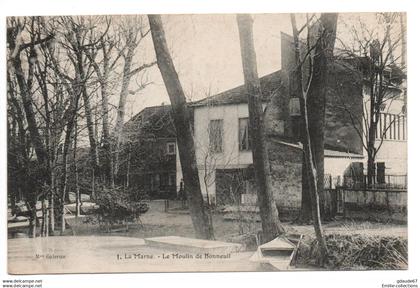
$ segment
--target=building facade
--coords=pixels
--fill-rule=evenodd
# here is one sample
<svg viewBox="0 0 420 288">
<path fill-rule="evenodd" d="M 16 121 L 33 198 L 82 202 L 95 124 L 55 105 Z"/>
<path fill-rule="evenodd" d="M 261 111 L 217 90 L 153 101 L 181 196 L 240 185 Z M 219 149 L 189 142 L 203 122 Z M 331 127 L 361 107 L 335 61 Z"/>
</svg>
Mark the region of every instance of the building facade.
<svg viewBox="0 0 420 288">
<path fill-rule="evenodd" d="M 194 112 L 194 136 L 196 148 L 197 165 L 199 172 L 201 189 L 205 197 L 209 197 L 210 201 L 219 205 L 229 205 L 243 201 L 246 197 L 255 199 L 255 190 L 251 145 L 248 132 L 248 106 L 243 87 L 241 86 L 191 104 Z M 264 117 L 268 144 L 271 172 L 276 203 L 283 208 L 297 208 L 300 207 L 302 170 L 302 146 L 299 142 L 299 132 L 295 129 L 297 118 L 295 101 L 288 93 L 288 79 L 283 71 L 278 71 L 261 78 L 261 88 L 263 95 Z M 344 175 L 353 161 L 363 161 L 363 154 L 350 151 L 345 151 L 338 149 L 344 144 L 337 138 L 333 139 L 334 132 L 330 130 L 337 129 L 337 123 L 330 123 L 326 132 L 328 143 L 338 143 L 339 148 L 329 145 L 325 152 L 325 173 L 335 177 Z M 328 114 L 333 115 L 332 108 L 328 108 Z M 335 121 L 334 117 L 329 117 L 327 122 Z M 354 146 L 361 150 L 357 143 L 353 143 Z"/>
<path fill-rule="evenodd" d="M 197 164 L 202 194 L 212 203 L 223 205 L 242 203 L 255 198 L 255 186 L 250 138 L 248 132 L 248 106 L 244 85 L 189 104 L 194 136 Z M 265 123 L 274 193 L 277 204 L 283 208 L 291 208 L 296 209 L 300 208 L 302 185 L 302 167 L 301 122 L 300 103 L 294 92 L 294 85 L 292 73 L 295 67 L 292 37 L 282 33 L 282 69 L 260 78 Z M 342 183 L 345 176 L 366 175 L 367 158 L 364 140 L 358 133 L 366 128 L 364 124 L 369 108 L 367 104 L 369 97 L 366 91 L 363 76 L 349 61 L 338 60 L 330 65 L 326 93 L 324 148 L 324 172 L 330 187 Z M 174 198 L 182 187 L 182 173 L 176 145 L 176 135 L 170 114 L 170 106 L 146 108 L 131 120 L 131 126 L 143 127 L 134 133 L 141 144 L 137 144 L 136 153 L 140 158 L 133 167 L 131 184 L 139 186 L 155 198 Z M 405 109 L 403 97 L 390 97 L 389 101 L 385 101 L 378 126 L 378 136 L 377 173 L 382 175 L 407 175 L 406 138 L 407 140 Z M 395 93 L 401 93 L 400 89 L 395 89 Z"/>
<path fill-rule="evenodd" d="M 240 86 L 191 104 L 194 117 L 194 135 L 198 168 L 202 193 L 214 203 L 224 205 L 243 201 L 246 195 L 255 194 L 251 146 L 248 133 L 248 106 L 244 86 Z M 302 184 L 302 171 L 301 118 L 299 100 L 293 93 L 292 71 L 295 67 L 292 38 L 288 35 L 282 34 L 282 70 L 273 73 L 260 78 L 265 123 L 274 193 L 277 204 L 282 207 L 295 208 L 300 207 Z M 326 92 L 324 171 L 326 177 L 335 181 L 329 185 L 341 184 L 344 177 L 357 173 L 366 174 L 366 154 L 362 137 L 359 137 L 358 130 L 364 130 L 363 120 L 366 116 L 366 96 L 362 74 L 346 61 L 335 61 L 329 68 L 329 74 Z M 385 133 L 381 140 L 382 144 L 377 155 L 378 173 L 395 173 L 401 175 L 406 174 L 406 118 L 401 114 L 402 104 L 400 97 L 393 97 L 391 101 L 387 101 L 377 133 Z M 182 179 L 180 166 L 177 170 L 177 178 Z"/>
<path fill-rule="evenodd" d="M 172 199 L 177 197 L 176 161 L 177 155 L 176 135 L 170 112 L 171 110 L 169 105 L 160 105 L 162 106 L 147 107 L 127 122 L 124 127 L 124 151 L 120 171 L 119 173 L 129 188 L 134 190 L 139 194 L 144 194 L 153 199 Z"/>
</svg>

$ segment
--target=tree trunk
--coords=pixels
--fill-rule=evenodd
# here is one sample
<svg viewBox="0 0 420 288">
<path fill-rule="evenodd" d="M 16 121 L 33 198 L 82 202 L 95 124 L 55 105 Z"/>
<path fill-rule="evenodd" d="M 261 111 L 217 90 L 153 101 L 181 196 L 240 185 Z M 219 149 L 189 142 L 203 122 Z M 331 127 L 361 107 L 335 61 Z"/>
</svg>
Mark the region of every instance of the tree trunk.
<svg viewBox="0 0 420 288">
<path fill-rule="evenodd" d="M 369 122 L 370 124 L 368 129 L 367 142 L 367 154 L 368 158 L 367 163 L 367 179 L 366 179 L 362 179 L 366 182 L 363 184 L 367 185 L 367 187 L 371 188 L 375 182 L 376 170 L 375 160 L 376 152 L 376 146 L 375 148 L 376 140 L 377 125 L 378 121 L 374 118 L 380 118 L 380 111 L 376 111 L 375 106 L 376 106 L 375 87 L 374 82 L 375 81 L 371 80 L 371 84 L 370 91 L 371 94 L 370 99 L 370 107 Z M 383 138 L 382 134 L 380 138 Z"/>
<path fill-rule="evenodd" d="M 62 173 L 60 185 L 61 199 L 60 198 L 61 204 L 61 232 L 62 234 L 65 230 L 65 207 L 66 195 L 68 195 L 67 191 L 68 181 L 68 154 L 71 143 L 71 136 L 74 123 L 75 122 L 72 121 L 68 122 L 66 131 L 65 136 L 65 140 L 64 144 L 62 157 L 63 161 L 62 168 Z"/>
<path fill-rule="evenodd" d="M 42 218 L 41 225 L 41 229 L 40 233 L 41 237 L 43 237 L 45 236 L 46 228 L 45 230 L 46 218 L 46 213 L 45 200 L 43 196 L 41 200 L 42 201 L 41 204 Z"/>
<path fill-rule="evenodd" d="M 103 78 L 101 82 L 101 95 L 102 99 L 101 103 L 102 115 L 102 123 L 103 143 L 103 147 L 105 155 L 105 178 L 112 187 L 114 186 L 113 160 L 111 143 L 109 130 L 108 103 L 108 97 L 109 99 L 108 90 L 108 74 L 105 70 Z"/>
<path fill-rule="evenodd" d="M 45 232 L 44 236 L 47 237 L 49 236 L 49 211 L 48 206 L 45 211 L 46 215 L 45 216 Z"/>
<path fill-rule="evenodd" d="M 301 205 L 299 217 L 297 222 L 303 224 L 307 224 L 311 223 L 312 219 L 312 208 L 310 192 L 309 187 L 308 170 L 306 164 L 305 157 L 302 157 L 302 174 L 301 178 L 302 184 L 302 192 Z M 303 111 L 303 108 L 300 110 Z M 304 142 L 301 139 L 302 143 Z"/>
<path fill-rule="evenodd" d="M 91 197 L 95 202 L 96 200 L 96 183 L 95 178 L 96 180 L 95 171 L 96 170 L 92 169 L 91 174 Z"/>
<path fill-rule="evenodd" d="M 37 126 L 35 115 L 33 107 L 30 89 L 32 88 L 28 85 L 24 77 L 24 73 L 21 64 L 20 55 L 17 55 L 12 61 L 14 66 L 16 78 L 19 86 L 20 92 L 22 99 L 23 106 L 25 113 L 30 137 L 36 153 L 41 172 L 40 175 L 49 176 L 47 159 L 48 159 L 46 150 Z M 33 77 L 33 68 L 30 68 L 28 73 L 30 78 Z M 32 67 L 33 63 L 29 65 Z"/>
<path fill-rule="evenodd" d="M 70 101 L 69 108 L 71 111 L 71 115 L 67 120 L 65 136 L 63 148 L 62 161 L 62 172 L 60 184 L 59 189 L 61 201 L 60 205 L 61 215 L 61 233 L 64 233 L 65 229 L 65 203 L 68 198 L 68 172 L 69 168 L 68 161 L 69 152 L 71 148 L 72 139 L 72 135 L 74 130 L 77 119 L 77 109 L 78 111 L 80 92 L 84 98 L 84 102 L 85 106 L 90 102 L 86 101 L 87 93 L 84 83 L 81 92 L 79 89 L 76 95 L 71 95 L 73 96 Z M 90 140 L 91 148 L 91 157 L 95 157 L 94 159 L 91 158 L 92 162 L 96 161 L 96 142 L 95 138 L 93 138 L 93 144 Z M 80 81 L 85 78 L 82 65 L 80 62 L 79 64 L 76 78 Z M 90 104 L 85 113 L 90 115 Z M 88 123 L 89 138 L 91 141 L 91 134 Z M 74 142 L 76 140 L 74 136 Z M 98 167 L 95 164 L 94 167 Z"/>
<path fill-rule="evenodd" d="M 314 228 L 321 254 L 319 261 L 321 266 L 323 266 L 327 260 L 328 255 L 328 251 L 324 235 L 322 228 L 321 219 L 319 198 L 317 188 L 317 171 L 314 164 L 313 157 L 311 149 L 311 142 L 310 135 L 308 127 L 308 116 L 306 99 L 304 96 L 303 100 L 305 107 L 304 112 L 306 141 L 303 143 L 304 149 L 305 164 L 307 168 L 308 166 L 307 173 L 312 207 L 311 208 L 312 212 L 312 216 L 314 223 Z"/>
<path fill-rule="evenodd" d="M 36 238 L 37 222 L 37 211 L 36 207 L 37 199 L 36 193 L 32 193 L 34 194 L 33 195 L 29 196 L 33 198 L 29 201 L 32 202 L 34 202 L 29 204 L 30 208 L 29 211 L 31 212 L 30 221 L 30 237 L 35 238 Z"/>
<path fill-rule="evenodd" d="M 328 84 L 328 64 L 333 58 L 333 52 L 336 35 L 336 30 L 338 14 L 325 13 L 321 15 L 319 35 L 315 35 L 319 40 L 315 48 L 315 52 L 313 64 L 312 81 L 308 91 L 307 99 L 308 111 L 309 130 L 311 141 L 315 165 L 317 172 L 317 188 L 318 194 L 321 200 L 321 216 L 325 219 L 330 219 L 335 216 L 332 210 L 332 199 L 324 193 L 324 144 L 325 116 L 326 96 Z"/>
<path fill-rule="evenodd" d="M 55 208 L 54 204 L 54 200 L 56 188 L 56 178 L 55 174 L 54 169 L 52 169 L 51 180 L 51 189 L 49 197 L 49 205 L 48 203 L 49 209 L 49 235 L 54 235 L 55 227 L 55 213 L 54 208 Z"/>
<path fill-rule="evenodd" d="M 30 138 L 36 154 L 37 162 L 36 174 L 38 178 L 38 183 L 49 184 L 50 170 L 47 151 L 41 137 L 37 123 L 33 106 L 31 90 L 34 77 L 34 63 L 28 59 L 29 66 L 27 80 L 25 78 L 20 57 L 20 52 L 15 57 L 11 59 L 19 87 L 20 93 L 25 114 Z M 36 236 L 36 228 L 37 224 L 36 213 L 36 205 L 37 195 L 41 186 L 37 184 L 36 187 L 27 187 L 26 192 L 30 195 L 26 196 L 31 199 L 35 199 L 35 202 L 31 211 L 30 226 L 30 234 L 34 239 Z M 36 54 L 34 46 L 31 46 L 29 53 L 29 58 L 33 59 Z"/>
<path fill-rule="evenodd" d="M 172 110 L 172 114 L 176 131 L 181 165 L 185 186 L 185 190 L 188 197 L 190 212 L 195 232 L 198 238 L 209 239 L 214 239 L 213 227 L 209 217 L 210 213 L 209 207 L 205 204 L 201 190 L 200 185 L 195 152 L 194 141 L 192 135 L 188 109 L 186 103 L 186 99 L 180 82 L 168 49 L 160 15 L 149 15 L 148 17 L 158 64 L 171 102 Z"/>
<path fill-rule="evenodd" d="M 95 129 L 93 120 L 92 115 L 92 110 L 88 93 L 86 85 L 86 76 L 83 58 L 81 53 L 77 53 L 76 57 L 77 61 L 76 70 L 76 80 L 79 86 L 80 85 L 82 86 L 76 91 L 80 91 L 83 99 L 85 111 L 85 115 L 88 133 L 89 142 L 90 146 L 90 156 L 91 164 L 95 172 L 98 171 L 98 166 L 97 147 Z M 94 174 L 98 175 L 98 173 Z"/>
<path fill-rule="evenodd" d="M 257 65 L 253 38 L 252 23 L 252 19 L 250 15 L 237 15 L 237 20 L 239 31 L 243 71 L 246 91 L 248 95 L 249 123 L 249 132 L 251 140 L 252 152 L 255 175 L 257 187 L 257 194 L 262 225 L 262 242 L 268 242 L 280 235 L 284 234 L 285 230 L 281 224 L 279 219 L 279 215 L 273 195 L 270 173 L 270 167 L 267 148 L 264 125 L 260 86 L 257 69 Z"/>
<path fill-rule="evenodd" d="M 373 125 L 371 123 L 371 127 L 369 127 L 370 132 L 369 133 L 367 149 L 367 157 L 368 155 L 367 164 L 367 183 L 364 183 L 368 188 L 372 188 L 373 186 L 376 182 L 376 173 L 375 156 L 376 152 L 375 145 L 375 134 L 371 133 Z M 362 180 L 366 181 L 365 179 Z"/>
<path fill-rule="evenodd" d="M 129 144 L 128 148 L 127 163 L 126 180 L 126 189 L 128 189 L 130 184 L 130 173 L 131 157 L 131 147 Z"/>
<path fill-rule="evenodd" d="M 128 92 L 130 81 L 132 76 L 131 72 L 131 68 L 135 49 L 137 45 L 133 40 L 129 39 L 127 47 L 127 54 L 124 58 L 124 65 L 123 70 L 122 85 L 120 93 L 119 105 L 118 107 L 116 125 L 116 147 L 115 152 L 114 171 L 114 175 L 118 174 L 119 164 L 120 146 L 121 144 L 125 112 L 126 103 L 129 91 Z M 133 32 L 132 29 L 134 28 L 129 28 L 129 38 Z"/>
<path fill-rule="evenodd" d="M 7 186 L 8 198 L 10 199 L 11 209 L 11 214 L 12 216 L 16 214 L 16 202 L 18 186 L 18 175 L 17 170 L 19 169 L 18 156 L 18 151 L 16 143 L 17 136 L 16 133 L 16 122 L 14 119 L 10 125 L 9 119 L 7 119 L 7 163 L 8 167 L 7 172 Z"/>
<path fill-rule="evenodd" d="M 75 184 L 76 204 L 76 217 L 80 216 L 80 198 L 79 179 L 78 174 L 77 155 L 77 138 L 78 134 L 77 119 L 77 115 L 74 120 L 73 145 L 73 169 L 75 177 Z"/>
<path fill-rule="evenodd" d="M 90 104 L 90 101 L 88 96 L 87 91 L 83 91 L 82 94 L 85 110 L 86 122 L 88 131 L 88 135 L 90 146 L 90 159 L 92 167 L 96 172 L 97 170 L 98 162 L 97 155 L 97 151 L 95 133 L 94 124 L 92 118 L 92 112 Z"/>
<path fill-rule="evenodd" d="M 297 86 L 297 92 L 301 102 L 304 131 L 304 137 L 302 137 L 304 150 L 305 163 L 307 170 L 309 188 L 312 206 L 312 216 L 314 223 L 314 228 L 320 251 L 320 256 L 319 261 L 321 266 L 325 265 L 328 255 L 328 251 L 322 228 L 321 219 L 319 197 L 319 188 L 323 189 L 323 154 L 324 149 L 323 136 L 324 132 L 325 94 L 326 81 L 328 73 L 328 69 L 327 64 L 328 56 L 332 56 L 335 39 L 335 31 L 337 20 L 337 14 L 322 14 L 320 19 L 322 28 L 322 33 L 317 37 L 323 37 L 317 41 L 315 51 L 314 68 L 311 75 L 311 82 L 305 91 L 303 83 L 302 63 L 300 56 L 299 33 L 296 26 L 295 16 L 291 14 L 295 51 Z M 310 133 L 309 122 L 309 108 L 310 106 L 313 123 L 311 121 L 312 129 L 319 128 L 323 132 Z M 314 144 L 310 144 L 312 140 L 311 136 L 316 138 Z M 312 96 L 311 105 L 306 100 Z M 315 149 L 314 155 L 312 149 Z M 322 161 L 322 163 L 318 163 L 317 161 Z M 320 171 L 316 165 L 319 165 Z M 312 94 L 310 97 L 307 93 Z M 318 117 L 314 116 L 318 113 Z M 314 99 L 316 97 L 321 99 Z"/>
</svg>

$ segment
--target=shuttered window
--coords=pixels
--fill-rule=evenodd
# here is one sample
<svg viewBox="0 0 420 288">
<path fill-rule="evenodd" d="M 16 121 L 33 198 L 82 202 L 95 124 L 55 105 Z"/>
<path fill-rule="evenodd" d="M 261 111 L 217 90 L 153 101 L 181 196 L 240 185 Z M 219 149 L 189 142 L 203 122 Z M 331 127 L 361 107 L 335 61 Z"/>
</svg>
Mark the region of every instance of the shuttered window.
<svg viewBox="0 0 420 288">
<path fill-rule="evenodd" d="M 215 153 L 219 153 L 223 152 L 223 120 L 219 119 L 217 120 L 211 120 L 209 124 L 209 134 L 210 152 Z"/>
<path fill-rule="evenodd" d="M 249 128 L 249 119 L 247 118 L 240 118 L 239 121 L 239 134 L 238 132 L 239 138 L 239 150 L 241 151 L 245 151 L 250 150 L 251 146 L 250 147 Z"/>
</svg>

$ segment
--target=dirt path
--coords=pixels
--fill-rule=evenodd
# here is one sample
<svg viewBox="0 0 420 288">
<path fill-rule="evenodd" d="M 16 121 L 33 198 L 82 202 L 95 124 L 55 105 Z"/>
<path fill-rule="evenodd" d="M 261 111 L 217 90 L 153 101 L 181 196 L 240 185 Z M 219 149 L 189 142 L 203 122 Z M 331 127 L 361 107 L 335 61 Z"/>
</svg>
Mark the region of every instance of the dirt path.
<svg viewBox="0 0 420 288">
<path fill-rule="evenodd" d="M 257 263 L 249 262 L 252 252 L 246 252 L 232 253 L 228 259 L 209 259 L 204 256 L 198 257 L 194 254 L 183 251 L 167 250 L 148 246 L 143 239 L 130 237 L 108 236 L 55 236 L 57 237 L 40 238 L 8 239 L 8 272 L 12 274 L 79 273 L 143 272 L 167 272 L 230 271 L 264 271 Z M 185 255 L 192 255 L 186 258 Z"/>
<path fill-rule="evenodd" d="M 141 217 L 141 223 L 131 225 L 129 232 L 120 232 L 113 235 L 143 238 L 161 236 L 174 236 L 195 237 L 191 219 L 186 210 L 184 213 L 165 213 L 163 204 L 158 202 L 153 204 L 153 201 L 149 211 Z M 377 236 L 399 236 L 407 239 L 407 225 L 386 224 L 367 222 L 358 222 L 352 221 L 340 220 L 323 224 L 325 233 L 354 234 L 359 234 Z M 216 212 L 213 216 L 213 223 L 216 239 L 223 241 L 230 241 L 239 235 L 248 234 L 254 234 L 262 228 L 260 222 L 240 222 L 233 220 L 224 220 L 223 215 Z M 304 234 L 314 234 L 312 225 L 296 225 L 289 223 L 284 223 L 285 227 L 289 233 Z M 75 235 L 97 235 L 101 233 L 99 230 L 86 229 L 83 231 L 76 231 Z"/>
<path fill-rule="evenodd" d="M 324 224 L 325 233 L 352 234 L 359 234 L 377 236 L 397 236 L 407 238 L 407 225 L 374 223 L 364 221 L 356 222 L 354 221 L 340 220 Z M 143 224 L 150 225 L 156 225 L 162 228 L 164 235 L 181 235 L 179 233 L 185 234 L 191 237 L 194 235 L 191 219 L 189 214 L 166 213 L 157 209 L 152 209 L 142 217 Z M 223 219 L 223 215 L 216 213 L 213 217 L 213 221 L 216 237 L 218 239 L 224 240 L 228 239 L 230 235 L 239 234 L 240 229 L 238 221 L 227 221 Z M 287 229 L 290 233 L 307 234 L 314 234 L 313 226 L 309 225 L 294 225 L 290 223 L 284 223 Z M 242 229 L 246 232 L 254 233 L 260 229 L 260 223 L 244 223 Z M 175 234 L 168 234 L 164 231 L 167 230 Z"/>
</svg>

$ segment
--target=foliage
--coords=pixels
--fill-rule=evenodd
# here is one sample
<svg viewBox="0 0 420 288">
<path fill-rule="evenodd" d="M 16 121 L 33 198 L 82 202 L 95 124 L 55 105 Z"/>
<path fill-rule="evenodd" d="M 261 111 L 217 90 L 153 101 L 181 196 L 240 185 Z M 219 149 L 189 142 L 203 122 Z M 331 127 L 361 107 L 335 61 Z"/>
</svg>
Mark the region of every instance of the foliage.
<svg viewBox="0 0 420 288">
<path fill-rule="evenodd" d="M 110 96 L 120 90 L 125 104 L 130 94 L 135 94 L 150 84 L 144 75 L 147 69 L 153 66 L 155 61 L 138 56 L 146 50 L 139 46 L 142 39 L 147 38 L 148 30 L 145 16 L 132 16 L 123 17 L 111 16 L 97 16 L 7 17 L 7 88 L 8 168 L 8 195 L 11 202 L 26 201 L 49 200 L 51 204 L 48 223 L 50 234 L 54 231 L 56 225 L 60 224 L 64 233 L 65 225 L 64 217 L 65 211 L 64 204 L 68 196 L 68 191 L 78 191 L 95 196 L 99 185 L 110 185 L 114 183 L 113 167 L 122 164 L 118 162 L 119 147 L 113 143 L 109 130 L 112 128 L 111 117 L 115 111 L 115 103 L 111 103 Z M 123 116 L 126 108 L 121 103 L 116 112 Z M 42 186 L 51 186 L 47 193 L 43 192 Z M 136 83 L 130 81 L 136 74 Z M 38 222 L 34 221 L 32 226 L 36 226 Z"/>
<path fill-rule="evenodd" d="M 383 269 L 407 269 L 408 265 L 408 259 L 407 240 L 401 237 L 393 236 L 382 236 L 366 234 L 347 235 L 331 234 L 326 236 L 326 240 L 329 253 L 329 260 L 327 268 L 337 270 L 358 269 L 362 270 Z M 298 264 L 316 264 L 317 255 L 320 253 L 318 247 L 316 239 L 308 237 L 303 241 L 298 253 Z"/>
<path fill-rule="evenodd" d="M 137 220 L 141 215 L 147 212 L 149 208 L 148 204 L 142 201 L 132 201 L 129 194 L 121 188 L 105 188 L 99 192 L 96 201 L 99 207 L 97 211 L 100 221 L 111 224 L 133 222 Z"/>
</svg>

